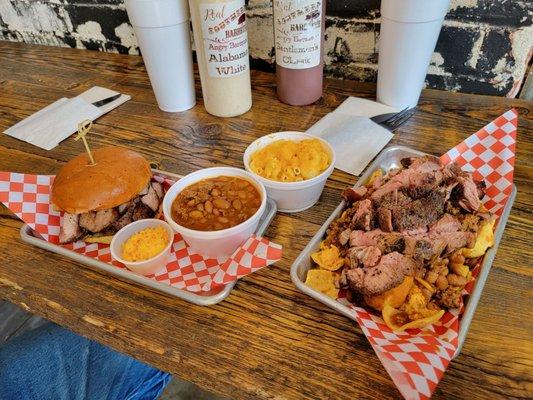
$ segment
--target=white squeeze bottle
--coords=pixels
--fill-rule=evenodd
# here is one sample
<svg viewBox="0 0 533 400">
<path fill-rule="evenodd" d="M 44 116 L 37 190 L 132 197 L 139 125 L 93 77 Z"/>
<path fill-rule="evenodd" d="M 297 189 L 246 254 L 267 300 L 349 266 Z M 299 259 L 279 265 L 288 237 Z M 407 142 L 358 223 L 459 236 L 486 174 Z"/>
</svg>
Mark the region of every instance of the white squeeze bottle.
<svg viewBox="0 0 533 400">
<path fill-rule="evenodd" d="M 250 109 L 252 104 L 247 29 L 246 31 L 245 0 L 189 0 L 194 34 L 194 39 L 199 68 L 204 104 L 206 109 L 210 114 L 221 117 L 229 117 L 241 115 Z"/>
</svg>

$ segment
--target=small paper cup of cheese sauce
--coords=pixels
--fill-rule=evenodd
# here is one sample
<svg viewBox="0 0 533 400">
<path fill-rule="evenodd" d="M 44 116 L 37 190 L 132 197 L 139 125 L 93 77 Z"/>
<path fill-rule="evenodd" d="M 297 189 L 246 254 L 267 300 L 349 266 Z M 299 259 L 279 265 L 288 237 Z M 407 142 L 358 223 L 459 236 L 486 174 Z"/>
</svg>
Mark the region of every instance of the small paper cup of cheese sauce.
<svg viewBox="0 0 533 400">
<path fill-rule="evenodd" d="M 212 167 L 196 171 L 182 178 L 167 190 L 163 202 L 163 212 L 165 219 L 175 231 L 181 235 L 192 251 L 207 257 L 215 258 L 231 256 L 237 248 L 241 245 L 256 231 L 266 206 L 266 192 L 264 186 L 251 174 L 241 169 L 230 167 Z M 174 202 L 182 191 L 194 184 L 209 179 L 218 177 L 235 177 L 245 180 L 256 189 L 260 197 L 260 205 L 256 212 L 243 222 L 225 229 L 207 231 L 192 229 L 179 224 L 173 217 L 172 208 Z"/>
<path fill-rule="evenodd" d="M 172 228 L 164 221 L 156 219 L 142 219 L 134 222 L 124 227 L 115 234 L 111 242 L 110 247 L 111 254 L 113 258 L 123 264 L 132 271 L 144 275 L 149 275 L 154 273 L 165 266 L 170 256 L 174 235 Z M 157 228 L 161 227 L 165 230 L 167 237 L 167 244 L 160 252 L 150 258 L 137 261 L 129 261 L 124 259 L 124 244 L 134 235 L 149 228 Z M 142 245 L 150 246 L 149 242 Z"/>
<path fill-rule="evenodd" d="M 279 211 L 291 213 L 302 211 L 311 207 L 318 201 L 328 178 L 334 170 L 335 158 L 335 154 L 333 148 L 323 139 L 305 133 L 292 131 L 287 131 L 266 135 L 256 140 L 249 145 L 244 154 L 243 160 L 245 168 L 250 173 L 265 186 L 268 197 L 272 198 L 276 203 Z M 251 158 L 254 153 L 274 142 L 281 140 L 288 140 L 296 142 L 302 141 L 308 139 L 315 139 L 319 141 L 324 149 L 328 154 L 330 161 L 329 166 L 317 176 L 306 180 L 293 182 L 283 182 L 265 178 L 255 173 L 250 166 Z"/>
</svg>

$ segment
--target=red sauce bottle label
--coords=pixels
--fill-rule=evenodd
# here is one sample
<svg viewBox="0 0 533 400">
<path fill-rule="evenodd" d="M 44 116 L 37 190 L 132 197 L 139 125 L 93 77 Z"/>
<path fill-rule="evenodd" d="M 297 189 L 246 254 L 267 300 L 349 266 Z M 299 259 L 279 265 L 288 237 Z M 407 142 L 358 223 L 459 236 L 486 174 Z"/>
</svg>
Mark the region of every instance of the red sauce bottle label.
<svg viewBox="0 0 533 400">
<path fill-rule="evenodd" d="M 237 0 L 224 3 L 206 3 L 200 4 L 200 13 L 207 70 L 210 76 L 215 78 L 226 77 L 230 77 L 242 74 L 249 70 L 248 41 L 246 26 L 245 5 L 244 0 Z"/>
<path fill-rule="evenodd" d="M 314 0 L 273 0 L 276 58 L 276 63 L 283 67 L 291 69 L 305 69 L 314 67 L 320 64 L 320 59 L 322 40 L 321 36 L 322 6 L 322 1 Z"/>
</svg>

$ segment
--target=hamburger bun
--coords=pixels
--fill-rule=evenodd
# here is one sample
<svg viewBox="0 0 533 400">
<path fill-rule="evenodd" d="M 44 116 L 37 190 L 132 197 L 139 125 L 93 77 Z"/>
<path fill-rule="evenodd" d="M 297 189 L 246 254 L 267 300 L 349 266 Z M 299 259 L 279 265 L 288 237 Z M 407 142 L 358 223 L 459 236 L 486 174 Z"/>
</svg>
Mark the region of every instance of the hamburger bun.
<svg viewBox="0 0 533 400">
<path fill-rule="evenodd" d="M 97 149 L 93 154 L 96 165 L 91 165 L 88 155 L 84 153 L 74 158 L 64 165 L 56 176 L 52 186 L 51 203 L 57 209 L 72 214 L 77 214 L 113 208 L 129 201 L 139 194 L 148 184 L 152 176 L 152 172 L 149 164 L 143 156 L 131 150 L 119 147 L 110 146 Z"/>
</svg>

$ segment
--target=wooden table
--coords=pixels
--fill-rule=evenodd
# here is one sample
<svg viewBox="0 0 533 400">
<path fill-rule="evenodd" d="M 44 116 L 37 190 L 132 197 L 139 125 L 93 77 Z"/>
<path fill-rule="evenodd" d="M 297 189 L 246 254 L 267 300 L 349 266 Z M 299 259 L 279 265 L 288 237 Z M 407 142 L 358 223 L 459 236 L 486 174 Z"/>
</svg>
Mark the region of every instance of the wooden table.
<svg viewBox="0 0 533 400">
<path fill-rule="evenodd" d="M 201 307 L 139 287 L 22 243 L 19 237 L 20 221 L 4 208 L 0 208 L 0 297 L 75 331 L 212 391 L 237 399 L 310 399 L 401 398 L 357 324 L 297 291 L 288 276 L 291 263 L 339 202 L 340 191 L 358 178 L 335 170 L 318 204 L 309 210 L 293 215 L 279 213 L 265 235 L 284 246 L 284 257 L 278 264 L 240 280 L 227 300 L 213 307 Z M 254 108 L 240 118 L 222 119 L 208 115 L 203 108 L 198 85 L 198 105 L 188 112 L 172 114 L 158 110 L 141 57 L 0 42 L 0 131 L 63 96 L 74 96 L 96 84 L 130 94 L 133 100 L 97 120 L 90 137 L 94 147 L 115 143 L 130 147 L 161 163 L 163 169 L 181 174 L 219 164 L 242 167 L 242 154 L 247 145 L 259 136 L 282 130 L 303 131 L 349 96 L 374 97 L 375 85 L 327 79 L 324 98 L 312 106 L 300 108 L 284 105 L 276 100 L 274 78 L 270 73 L 252 72 Z M 417 114 L 399 130 L 392 142 L 439 155 L 513 106 L 520 112 L 516 180 L 519 190 L 509 222 L 461 355 L 453 361 L 435 393 L 435 398 L 514 398 L 532 396 L 532 303 L 531 234 L 533 189 L 532 104 L 525 101 L 427 90 L 423 93 Z M 63 163 L 83 151 L 82 145 L 69 139 L 49 152 L 0 134 L 0 170 L 54 175 Z"/>
</svg>

